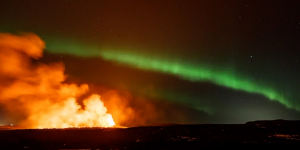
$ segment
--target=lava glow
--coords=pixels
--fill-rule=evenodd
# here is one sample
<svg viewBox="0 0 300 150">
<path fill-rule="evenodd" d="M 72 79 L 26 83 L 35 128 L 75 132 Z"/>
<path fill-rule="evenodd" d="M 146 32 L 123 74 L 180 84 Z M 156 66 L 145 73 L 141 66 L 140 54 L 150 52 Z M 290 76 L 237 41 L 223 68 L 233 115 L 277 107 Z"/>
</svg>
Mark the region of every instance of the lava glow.
<svg viewBox="0 0 300 150">
<path fill-rule="evenodd" d="M 42 113 L 34 113 L 30 116 L 28 121 L 34 123 L 33 126 L 39 128 L 57 128 L 80 127 L 111 127 L 115 125 L 112 115 L 107 113 L 107 110 L 100 98 L 100 96 L 95 94 L 91 96 L 83 101 L 84 109 L 77 103 L 75 98 L 70 98 L 66 100 L 61 103 L 58 103 L 54 105 L 50 105 L 46 112 Z"/>
<path fill-rule="evenodd" d="M 28 34 L 19 36 L 8 34 L 0 34 L 0 102 L 5 108 L 9 119 L 13 120 L 16 124 L 22 128 L 57 128 L 80 127 L 111 127 L 115 125 L 112 115 L 108 113 L 106 108 L 99 95 L 95 94 L 88 96 L 88 85 L 84 84 L 80 85 L 73 83 L 66 83 L 66 76 L 64 73 L 64 67 L 62 63 L 47 64 L 39 63 L 33 63 L 31 59 L 37 59 L 42 57 L 42 53 L 44 46 L 44 42 L 37 36 L 33 34 Z"/>
</svg>

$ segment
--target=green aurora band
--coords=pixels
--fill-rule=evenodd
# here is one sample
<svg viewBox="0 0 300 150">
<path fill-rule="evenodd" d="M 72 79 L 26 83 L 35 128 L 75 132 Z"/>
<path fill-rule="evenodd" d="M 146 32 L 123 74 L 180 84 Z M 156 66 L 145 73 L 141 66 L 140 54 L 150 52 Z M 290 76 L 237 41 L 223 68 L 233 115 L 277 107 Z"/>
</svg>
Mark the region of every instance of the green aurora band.
<svg viewBox="0 0 300 150">
<path fill-rule="evenodd" d="M 125 51 L 103 50 L 103 48 L 98 47 L 95 45 L 85 44 L 80 42 L 69 40 L 58 39 L 50 38 L 45 38 L 47 46 L 47 51 L 51 53 L 58 53 L 74 55 L 82 57 L 100 57 L 105 60 L 115 62 L 132 67 L 145 70 L 158 72 L 173 75 L 181 78 L 187 80 L 198 82 L 204 81 L 212 83 L 221 86 L 233 89 L 261 95 L 273 101 L 277 101 L 288 108 L 293 109 L 300 111 L 300 107 L 298 105 L 294 105 L 285 97 L 274 89 L 267 86 L 258 82 L 254 82 L 250 79 L 240 75 L 237 75 L 233 69 L 209 67 L 208 65 L 193 64 L 180 61 L 176 61 L 173 59 L 169 59 L 158 57 L 153 56 L 155 55 L 148 55 L 130 51 Z"/>
</svg>

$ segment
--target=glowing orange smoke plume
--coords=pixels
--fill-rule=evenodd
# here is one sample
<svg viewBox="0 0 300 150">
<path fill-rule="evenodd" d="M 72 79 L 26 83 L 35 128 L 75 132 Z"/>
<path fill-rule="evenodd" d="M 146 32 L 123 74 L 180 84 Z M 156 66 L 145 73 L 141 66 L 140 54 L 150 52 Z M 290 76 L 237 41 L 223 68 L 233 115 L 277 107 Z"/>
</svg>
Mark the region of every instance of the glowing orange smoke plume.
<svg viewBox="0 0 300 150">
<path fill-rule="evenodd" d="M 65 83 L 66 77 L 64 73 L 64 67 L 62 63 L 46 64 L 33 63 L 30 59 L 37 59 L 42 57 L 42 53 L 44 46 L 44 42 L 37 36 L 33 34 L 28 34 L 19 36 L 8 34 L 0 34 L 0 102 L 7 110 L 10 118 L 14 118 L 17 123 L 22 127 L 27 128 L 55 128 L 78 127 L 110 127 L 115 125 L 112 115 L 108 113 L 106 108 L 101 100 L 99 95 L 95 94 L 86 97 L 88 90 L 88 85 L 84 84 L 80 85 L 75 84 Z M 79 99 L 83 99 L 81 105 Z"/>
</svg>

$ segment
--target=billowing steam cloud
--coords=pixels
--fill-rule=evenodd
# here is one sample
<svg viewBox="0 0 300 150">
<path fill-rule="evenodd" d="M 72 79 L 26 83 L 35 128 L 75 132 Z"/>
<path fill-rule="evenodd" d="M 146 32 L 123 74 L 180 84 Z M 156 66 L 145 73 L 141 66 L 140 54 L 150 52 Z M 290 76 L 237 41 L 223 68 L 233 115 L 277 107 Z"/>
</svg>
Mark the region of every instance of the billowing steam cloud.
<svg viewBox="0 0 300 150">
<path fill-rule="evenodd" d="M 88 85 L 84 84 L 80 85 L 75 84 L 65 83 L 66 77 L 64 73 L 64 67 L 62 63 L 47 64 L 33 63 L 31 59 L 37 59 L 42 57 L 42 53 L 45 46 L 44 42 L 39 37 L 34 34 L 25 34 L 20 36 L 8 34 L 0 34 L 0 103 L 5 107 L 8 117 L 14 120 L 19 126 L 27 128 L 37 128 L 82 127 L 91 127 L 95 126 L 102 127 L 109 127 L 114 125 L 114 121 L 111 115 L 107 113 L 107 110 L 103 103 L 100 99 L 99 95 L 94 94 L 90 96 L 86 97 L 88 90 Z M 83 98 L 82 105 L 80 105 L 78 99 Z"/>
</svg>

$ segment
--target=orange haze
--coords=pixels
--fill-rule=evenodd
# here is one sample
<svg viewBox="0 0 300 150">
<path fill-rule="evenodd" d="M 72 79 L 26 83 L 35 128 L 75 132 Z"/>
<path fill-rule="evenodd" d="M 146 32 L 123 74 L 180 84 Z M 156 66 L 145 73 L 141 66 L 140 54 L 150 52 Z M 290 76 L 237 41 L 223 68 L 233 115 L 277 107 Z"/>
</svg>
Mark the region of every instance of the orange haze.
<svg viewBox="0 0 300 150">
<path fill-rule="evenodd" d="M 31 59 L 37 59 L 41 58 L 45 44 L 39 37 L 34 34 L 15 35 L 7 34 L 0 34 L 0 103 L 5 106 L 6 111 L 10 118 L 13 118 L 18 125 L 23 128 L 55 128 L 78 127 L 109 127 L 116 126 L 111 114 L 107 112 L 107 110 L 102 101 L 100 96 L 96 94 L 87 95 L 89 89 L 87 84 L 83 84 L 79 85 L 74 83 L 65 83 L 66 77 L 64 73 L 64 65 L 61 63 L 46 64 L 38 63 L 33 63 Z"/>
</svg>

